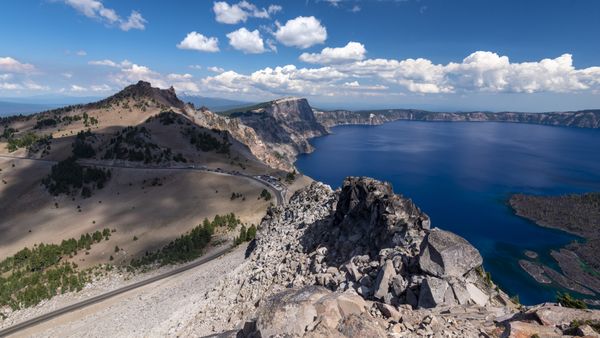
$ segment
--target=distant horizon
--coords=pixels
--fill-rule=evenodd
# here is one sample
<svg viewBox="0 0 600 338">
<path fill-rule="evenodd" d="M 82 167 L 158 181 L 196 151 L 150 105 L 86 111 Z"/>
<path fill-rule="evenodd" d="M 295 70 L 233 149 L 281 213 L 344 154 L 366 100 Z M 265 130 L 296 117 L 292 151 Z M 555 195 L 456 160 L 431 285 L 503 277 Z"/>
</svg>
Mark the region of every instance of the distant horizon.
<svg viewBox="0 0 600 338">
<path fill-rule="evenodd" d="M 299 96 L 307 99 L 313 109 L 333 110 L 343 110 L 356 111 L 406 109 L 424 110 L 434 112 L 446 112 L 450 113 L 473 112 L 489 112 L 493 113 L 508 112 L 539 113 L 576 111 L 591 110 L 600 110 L 600 103 L 596 107 L 572 108 L 548 110 L 504 109 L 444 107 L 440 105 L 430 104 L 425 103 L 412 105 L 403 103 L 398 103 L 397 105 L 357 104 L 349 104 L 344 106 L 333 103 L 321 103 L 310 98 Z M 0 103 L 9 103 L 31 105 L 48 106 L 48 109 L 59 108 L 67 105 L 93 103 L 120 92 L 116 91 L 105 96 L 99 96 L 93 97 L 87 96 L 65 95 L 41 95 L 17 97 L 0 97 Z M 226 97 L 206 96 L 199 93 L 187 93 L 177 93 L 177 97 L 199 97 L 209 99 L 232 101 L 236 101 L 240 102 L 240 107 L 276 100 L 287 96 L 273 97 L 258 101 L 244 102 Z M 12 113 L 3 113 L 0 106 L 0 116 L 10 116 Z M 29 111 L 23 114 L 32 114 L 37 111 Z M 49 98 L 45 102 L 44 98 Z"/>
</svg>

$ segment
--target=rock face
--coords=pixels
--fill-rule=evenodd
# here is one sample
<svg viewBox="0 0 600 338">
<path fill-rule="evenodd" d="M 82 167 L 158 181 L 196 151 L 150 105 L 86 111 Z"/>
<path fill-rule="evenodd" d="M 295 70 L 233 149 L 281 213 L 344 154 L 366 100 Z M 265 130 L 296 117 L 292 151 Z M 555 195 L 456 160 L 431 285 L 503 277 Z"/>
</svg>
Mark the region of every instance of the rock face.
<svg viewBox="0 0 600 338">
<path fill-rule="evenodd" d="M 504 122 L 527 123 L 560 126 L 564 126 L 586 128 L 600 128 L 600 110 L 587 110 L 568 112 L 531 113 L 513 112 L 501 112 L 497 113 L 485 112 L 476 112 L 454 113 L 436 112 L 408 109 L 393 109 L 389 110 L 355 111 L 342 110 L 322 112 L 316 112 L 315 114 L 318 121 L 325 126 L 330 127 L 349 124 L 363 124 L 376 125 L 398 120 L 431 121 L 459 121 L 482 122 Z"/>
<path fill-rule="evenodd" d="M 207 110 L 202 109 L 198 110 L 188 109 L 187 113 L 192 117 L 194 122 L 199 125 L 206 128 L 228 131 L 232 137 L 241 143 L 247 146 L 252 155 L 266 164 L 271 167 L 283 170 L 289 171 L 293 170 L 293 165 L 288 161 L 276 154 L 272 147 L 259 136 L 253 128 L 245 125 L 238 119 L 234 119 L 218 115 Z"/>
<path fill-rule="evenodd" d="M 304 328 L 307 335 L 320 327 L 314 318 L 326 312 L 332 316 L 322 320 L 328 323 L 323 329 L 327 336 L 343 336 L 342 327 L 364 326 L 377 322 L 373 318 L 397 318 L 400 309 L 420 309 L 424 312 L 451 307 L 500 307 L 500 315 L 510 311 L 508 297 L 483 278 L 480 254 L 462 238 L 438 229 L 430 230 L 430 220 L 412 201 L 394 193 L 389 185 L 372 179 L 351 177 L 345 180 L 341 190 L 335 191 L 319 182 L 297 192 L 286 206 L 271 208 L 259 227 L 256 244 L 246 263 L 234 271 L 206 296 L 212 305 L 201 312 L 197 320 L 213 320 L 221 325 L 241 328 L 246 321 L 256 321 L 258 330 L 264 336 L 276 331 L 289 329 L 291 335 Z M 342 296 L 366 301 L 370 309 L 364 313 L 338 316 L 335 311 L 320 309 L 321 299 L 339 303 Z M 434 252 L 441 252 L 445 259 L 432 261 L 438 266 L 430 272 L 420 267 L 422 248 Z M 461 248 L 464 262 L 456 262 L 456 250 Z M 298 323 L 289 322 L 293 312 Z M 389 325 L 377 325 L 380 329 L 389 330 Z M 395 329 L 413 333 L 404 326 Z M 191 328 L 181 334 L 196 334 Z M 323 288 L 304 288 L 316 285 Z M 336 335 L 328 329 L 336 328 Z"/>
<path fill-rule="evenodd" d="M 253 129 L 260 139 L 269 146 L 273 154 L 291 165 L 295 162 L 296 154 L 311 152 L 313 149 L 308 140 L 311 138 L 326 135 L 328 132 L 326 128 L 317 121 L 313 113 L 313 110 L 306 99 L 300 98 L 285 98 L 269 102 L 263 103 L 248 110 L 237 112 L 230 114 L 230 118 L 239 122 Z"/>
</svg>

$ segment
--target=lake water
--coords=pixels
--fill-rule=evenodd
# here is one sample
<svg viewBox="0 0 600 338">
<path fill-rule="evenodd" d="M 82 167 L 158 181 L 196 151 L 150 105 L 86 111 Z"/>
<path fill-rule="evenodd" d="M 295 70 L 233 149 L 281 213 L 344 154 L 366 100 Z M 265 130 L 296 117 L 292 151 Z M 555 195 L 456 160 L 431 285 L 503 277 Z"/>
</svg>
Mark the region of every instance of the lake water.
<svg viewBox="0 0 600 338">
<path fill-rule="evenodd" d="M 335 188 L 340 186 L 345 176 L 368 176 L 391 182 L 395 191 L 413 199 L 421 209 L 431 217 L 432 225 L 452 231 L 464 237 L 479 249 L 484 259 L 484 266 L 497 284 L 512 296 L 518 294 L 523 305 L 555 300 L 557 285 L 539 285 L 517 264 L 526 249 L 538 252 L 543 263 L 557 267 L 548 253 L 578 238 L 563 232 L 540 227 L 515 215 L 507 204 L 507 198 L 514 192 L 546 195 L 600 191 L 600 131 L 596 130 L 507 123 L 471 123 L 398 121 L 379 126 L 343 126 L 333 128 L 333 134 L 311 140 L 317 151 L 300 156 L 296 164 L 300 171 Z"/>
</svg>

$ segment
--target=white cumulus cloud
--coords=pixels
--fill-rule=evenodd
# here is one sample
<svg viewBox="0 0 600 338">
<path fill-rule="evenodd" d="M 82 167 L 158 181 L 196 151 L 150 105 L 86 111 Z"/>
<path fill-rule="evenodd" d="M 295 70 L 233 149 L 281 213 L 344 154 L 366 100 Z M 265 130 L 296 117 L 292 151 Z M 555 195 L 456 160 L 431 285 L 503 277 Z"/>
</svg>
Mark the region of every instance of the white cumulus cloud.
<svg viewBox="0 0 600 338">
<path fill-rule="evenodd" d="M 206 52 L 219 52 L 218 42 L 218 38 L 214 37 L 207 37 L 201 34 L 194 31 L 189 33 L 177 46 L 177 48 L 182 49 L 194 50 Z"/>
<path fill-rule="evenodd" d="M 264 53 L 266 51 L 264 46 L 264 42 L 258 30 L 250 31 L 243 27 L 226 35 L 229 39 L 229 43 L 232 47 L 245 53 L 254 54 Z"/>
<path fill-rule="evenodd" d="M 282 7 L 278 5 L 270 5 L 267 9 L 263 8 L 259 8 L 255 5 L 245 0 L 244 0 L 234 4 L 230 4 L 224 1 L 218 1 L 213 3 L 213 11 L 215 14 L 215 18 L 217 22 L 228 24 L 236 24 L 242 22 L 246 22 L 249 17 L 260 18 L 269 18 L 271 14 L 274 14 L 282 10 Z"/>
<path fill-rule="evenodd" d="M 363 60 L 367 51 L 366 50 L 363 44 L 356 42 L 349 42 L 346 46 L 337 48 L 325 48 L 319 53 L 302 53 L 299 58 L 301 61 L 309 63 L 326 64 L 342 63 Z"/>
<path fill-rule="evenodd" d="M 87 17 L 101 21 L 109 25 L 118 25 L 120 29 L 127 31 L 131 29 L 137 29 L 144 30 L 146 21 L 138 11 L 132 11 L 128 19 L 126 21 L 118 15 L 115 10 L 105 7 L 102 1 L 98 0 L 63 0 L 65 4 L 70 6 Z"/>
<path fill-rule="evenodd" d="M 0 57 L 0 71 L 10 72 L 15 73 L 29 73 L 34 71 L 35 67 L 31 64 L 23 63 L 11 57 Z"/>
<path fill-rule="evenodd" d="M 121 22 L 120 27 L 123 31 L 128 31 L 132 29 L 144 30 L 145 29 L 145 25 L 147 22 L 138 11 L 133 11 L 132 12 L 126 21 Z"/>
<path fill-rule="evenodd" d="M 307 17 L 300 16 L 294 19 L 289 20 L 283 25 L 278 24 L 278 28 L 274 34 L 277 40 L 286 46 L 292 46 L 304 49 L 315 45 L 324 43 L 327 38 L 327 31 L 325 27 L 321 25 L 321 22 L 313 16 Z"/>
</svg>

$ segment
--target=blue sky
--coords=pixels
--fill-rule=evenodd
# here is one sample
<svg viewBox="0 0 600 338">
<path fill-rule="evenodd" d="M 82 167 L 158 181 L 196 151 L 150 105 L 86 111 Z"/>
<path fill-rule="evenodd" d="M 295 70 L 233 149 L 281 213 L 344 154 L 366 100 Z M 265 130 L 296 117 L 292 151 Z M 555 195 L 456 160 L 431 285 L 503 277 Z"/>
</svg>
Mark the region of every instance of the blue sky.
<svg viewBox="0 0 600 338">
<path fill-rule="evenodd" d="M 39 96 L 106 96 L 137 80 L 147 80 L 160 87 L 174 86 L 181 93 L 256 101 L 291 95 L 307 97 L 315 106 L 356 108 L 409 107 L 450 110 L 512 110 L 537 111 L 600 108 L 600 1 L 585 0 L 505 0 L 303 1 L 184 1 L 100 0 L 21 0 L 1 2 L 0 9 L 0 98 Z"/>
</svg>

